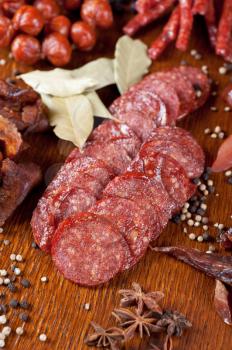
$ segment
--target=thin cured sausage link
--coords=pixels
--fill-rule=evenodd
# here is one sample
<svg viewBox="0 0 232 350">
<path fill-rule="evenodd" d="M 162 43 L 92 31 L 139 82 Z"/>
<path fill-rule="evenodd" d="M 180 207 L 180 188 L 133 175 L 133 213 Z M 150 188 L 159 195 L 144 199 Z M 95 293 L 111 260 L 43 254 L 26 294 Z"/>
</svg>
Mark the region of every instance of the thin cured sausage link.
<svg viewBox="0 0 232 350">
<path fill-rule="evenodd" d="M 232 22 L 232 1 L 230 0 L 225 0 L 224 2 L 222 14 L 219 24 L 218 31 L 216 46 L 216 53 L 224 57 L 227 53 L 228 51 L 231 38 Z"/>
<path fill-rule="evenodd" d="M 216 43 L 217 33 L 217 29 L 216 20 L 215 9 L 213 0 L 209 0 L 207 12 L 206 11 L 205 17 L 207 28 L 211 45 L 213 46 L 211 47 L 215 47 Z"/>
<path fill-rule="evenodd" d="M 152 44 L 148 52 L 150 57 L 155 60 L 156 59 L 160 56 L 170 43 L 174 41 L 176 38 L 178 34 L 179 26 L 180 14 L 179 7 L 177 7 L 173 12 L 168 22 L 164 28 L 161 34 Z"/>
<path fill-rule="evenodd" d="M 193 15 L 198 14 L 203 15 L 203 17 L 206 13 L 208 9 L 209 4 L 209 0 L 195 0 L 194 3 L 192 10 Z"/>
<path fill-rule="evenodd" d="M 131 19 L 126 25 L 123 29 L 124 33 L 129 35 L 133 35 L 140 29 L 159 18 L 168 11 L 170 10 L 175 1 L 176 0 L 163 0 L 161 3 L 157 4 L 158 5 L 154 8 L 142 14 L 138 14 Z"/>
<path fill-rule="evenodd" d="M 135 4 L 135 9 L 136 7 L 137 12 L 142 14 L 150 10 L 162 2 L 162 0 L 137 0 Z"/>
<path fill-rule="evenodd" d="M 176 48 L 182 51 L 186 51 L 189 41 L 192 29 L 193 23 L 193 17 L 191 9 L 192 7 L 192 0 L 181 0 L 179 1 L 180 11 L 180 29 L 176 44 Z"/>
</svg>

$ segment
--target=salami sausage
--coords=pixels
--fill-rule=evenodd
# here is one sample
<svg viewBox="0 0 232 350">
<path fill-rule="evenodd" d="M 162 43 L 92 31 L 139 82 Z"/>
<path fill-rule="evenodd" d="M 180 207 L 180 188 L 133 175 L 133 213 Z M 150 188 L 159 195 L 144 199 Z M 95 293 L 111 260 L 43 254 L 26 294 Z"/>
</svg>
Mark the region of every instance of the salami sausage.
<svg viewBox="0 0 232 350">
<path fill-rule="evenodd" d="M 180 12 L 180 28 L 176 44 L 176 48 L 177 48 L 182 51 L 186 51 L 188 46 L 189 41 L 192 29 L 193 21 L 193 15 L 191 10 L 192 8 L 192 0 L 179 0 Z"/>
<path fill-rule="evenodd" d="M 134 86 L 125 94 L 116 100 L 111 107 L 113 114 L 121 119 L 122 123 L 114 121 L 106 121 L 94 131 L 83 150 L 74 149 L 54 179 L 50 184 L 39 202 L 32 219 L 32 224 L 35 240 L 42 249 L 49 252 L 53 240 L 55 245 L 54 258 L 59 270 L 63 271 L 66 277 L 86 285 L 92 285 L 102 283 L 111 278 L 99 263 L 100 255 L 106 264 L 104 253 L 105 241 L 99 244 L 99 251 L 97 252 L 98 278 L 85 282 L 81 269 L 68 275 L 67 266 L 62 267 L 62 248 L 64 243 L 63 255 L 74 266 L 82 261 L 80 257 L 73 258 L 73 253 L 69 253 L 68 247 L 71 241 L 71 231 L 83 221 L 78 217 L 88 217 L 88 212 L 96 211 L 96 216 L 89 221 L 107 222 L 120 237 L 119 251 L 123 245 L 124 255 L 120 253 L 119 260 L 112 263 L 112 278 L 118 272 L 130 267 L 143 256 L 150 241 L 157 238 L 171 217 L 189 197 L 194 189 L 189 179 L 201 174 L 204 164 L 204 156 L 201 149 L 191 135 L 183 130 L 172 126 L 162 126 L 168 124 L 174 124 L 175 120 L 197 107 L 194 84 L 198 83 L 206 97 L 208 93 L 208 86 L 200 74 L 194 76 L 194 71 L 187 67 L 182 72 L 180 68 L 153 74 Z M 79 240 L 85 234 L 83 230 L 74 246 L 79 247 Z M 70 228 L 70 235 L 66 242 L 65 230 Z M 88 270 L 88 261 L 83 259 L 84 269 Z M 89 258 L 92 253 L 91 242 L 88 249 Z M 145 142 L 140 150 L 141 140 Z M 82 228 L 89 234 L 88 228 Z M 124 212 L 122 202 L 125 203 Z M 83 210 L 87 214 L 80 214 Z M 110 204 L 108 209 L 106 203 Z M 113 247 L 111 253 L 115 252 Z"/>
<path fill-rule="evenodd" d="M 107 282 L 119 272 L 123 270 L 128 263 L 128 259 L 130 259 L 130 252 L 126 242 L 120 233 L 112 223 L 104 217 L 99 215 L 88 213 L 84 213 L 73 216 L 67 219 L 60 225 L 52 242 L 52 257 L 55 264 L 58 269 L 67 279 L 84 286 L 95 286 Z"/>
</svg>

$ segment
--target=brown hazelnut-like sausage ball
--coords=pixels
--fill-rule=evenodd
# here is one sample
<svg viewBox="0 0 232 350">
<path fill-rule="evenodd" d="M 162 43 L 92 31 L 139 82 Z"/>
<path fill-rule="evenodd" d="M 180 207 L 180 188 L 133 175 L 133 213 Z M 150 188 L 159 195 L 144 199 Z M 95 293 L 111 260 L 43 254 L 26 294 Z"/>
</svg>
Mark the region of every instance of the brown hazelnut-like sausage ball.
<svg viewBox="0 0 232 350">
<path fill-rule="evenodd" d="M 67 37 L 69 36 L 71 26 L 71 22 L 68 17 L 62 15 L 52 18 L 51 21 L 47 24 L 46 29 L 46 33 L 58 32 L 63 35 Z"/>
<path fill-rule="evenodd" d="M 113 16 L 111 7 L 108 1 L 109 0 L 84 0 L 84 2 L 81 8 L 81 17 L 83 20 L 91 25 L 100 27 L 105 29 L 110 27 L 113 23 Z"/>
<path fill-rule="evenodd" d="M 60 8 L 56 0 L 36 0 L 33 5 L 35 7 L 42 13 L 44 19 L 47 21 L 51 20 L 54 17 L 58 16 L 60 13 Z"/>
<path fill-rule="evenodd" d="M 71 59 L 72 49 L 71 45 L 67 38 L 63 35 L 57 32 L 49 35 L 44 39 L 42 46 L 42 52 L 45 57 L 55 66 L 63 66 L 70 62 Z"/>
<path fill-rule="evenodd" d="M 86 22 L 82 21 L 77 21 L 72 25 L 71 32 L 71 37 L 73 41 L 79 50 L 85 51 L 89 51 L 90 50 L 95 46 L 96 42 L 96 33 L 94 28 Z"/>
<path fill-rule="evenodd" d="M 32 65 L 39 61 L 41 57 L 41 47 L 39 42 L 36 38 L 26 34 L 21 34 L 16 37 L 12 43 L 11 48 L 12 54 L 16 61 L 22 63 L 30 65 Z"/>
<path fill-rule="evenodd" d="M 44 25 L 44 20 L 42 15 L 39 10 L 32 6 L 26 5 L 21 7 L 16 11 L 16 12 L 13 18 L 13 25 L 15 30 L 19 30 L 25 33 L 33 36 L 37 36 L 41 31 Z"/>
<path fill-rule="evenodd" d="M 13 26 L 11 20 L 4 16 L 0 16 L 0 48 L 3 48 L 9 46 L 13 38 L 14 32 Z"/>
</svg>

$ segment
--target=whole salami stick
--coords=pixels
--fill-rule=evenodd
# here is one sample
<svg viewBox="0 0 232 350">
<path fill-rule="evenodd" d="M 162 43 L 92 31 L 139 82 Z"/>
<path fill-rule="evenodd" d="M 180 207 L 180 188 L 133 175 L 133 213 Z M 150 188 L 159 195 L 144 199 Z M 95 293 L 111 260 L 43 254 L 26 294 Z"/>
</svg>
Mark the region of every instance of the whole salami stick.
<svg viewBox="0 0 232 350">
<path fill-rule="evenodd" d="M 217 33 L 216 18 L 215 13 L 215 9 L 213 0 L 209 0 L 207 12 L 206 11 L 205 17 L 207 28 L 211 45 L 213 46 L 211 47 L 215 47 L 216 43 Z"/>
<path fill-rule="evenodd" d="M 229 45 L 231 37 L 232 23 L 232 1 L 230 0 L 225 0 L 224 3 L 223 9 L 218 28 L 218 32 L 216 46 L 216 53 L 224 57 L 227 53 L 229 49 Z"/>
<path fill-rule="evenodd" d="M 191 32 L 193 23 L 193 16 L 191 10 L 192 1 L 190 0 L 181 0 L 179 1 L 180 11 L 180 29 L 176 44 L 176 48 L 182 51 L 186 51 L 188 45 Z"/>
<path fill-rule="evenodd" d="M 196 249 L 187 248 L 183 247 L 154 247 L 156 248 L 151 248 L 153 251 L 165 253 L 172 256 L 201 271 L 205 273 L 209 276 L 221 281 L 227 284 L 232 286 L 232 256 L 223 256 L 215 254 L 209 254 L 200 251 Z"/>
<path fill-rule="evenodd" d="M 207 0 L 195 0 L 194 3 L 192 10 L 193 15 L 198 14 L 203 15 L 203 17 L 206 13 L 209 5 L 209 1 Z"/>
<path fill-rule="evenodd" d="M 131 36 L 136 33 L 139 29 L 145 26 L 159 18 L 169 10 L 170 10 L 175 1 L 176 0 L 163 0 L 161 3 L 157 4 L 158 5 L 154 8 L 144 13 L 140 14 L 140 13 L 135 16 L 125 25 L 123 29 L 124 33 L 129 35 Z"/>
<path fill-rule="evenodd" d="M 135 4 L 135 9 L 136 7 L 137 12 L 142 14 L 148 11 L 153 8 L 157 5 L 161 3 L 163 1 L 161 0 L 137 0 Z"/>
<path fill-rule="evenodd" d="M 175 40 L 177 36 L 179 28 L 179 24 L 180 16 L 179 7 L 177 7 L 173 12 L 168 22 L 164 28 L 161 34 L 152 44 L 149 50 L 149 54 L 150 58 L 154 60 L 158 58 L 171 42 Z"/>
</svg>

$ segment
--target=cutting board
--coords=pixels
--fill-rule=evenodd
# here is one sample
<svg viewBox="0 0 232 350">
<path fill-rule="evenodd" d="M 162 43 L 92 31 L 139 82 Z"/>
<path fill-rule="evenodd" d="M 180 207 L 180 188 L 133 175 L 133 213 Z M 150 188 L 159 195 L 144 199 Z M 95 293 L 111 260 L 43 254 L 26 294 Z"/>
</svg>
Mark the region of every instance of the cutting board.
<svg viewBox="0 0 232 350">
<path fill-rule="evenodd" d="M 6 294 L 6 302 L 13 298 L 26 299 L 31 303 L 30 322 L 24 324 L 25 334 L 20 337 L 13 332 L 6 342 L 6 349 L 23 350 L 84 350 L 88 348 L 84 343 L 84 339 L 89 329 L 91 319 L 104 326 L 111 326 L 114 322 L 110 312 L 119 305 L 120 296 L 116 293 L 119 289 L 130 288 L 132 282 L 136 281 L 148 291 L 163 291 L 165 295 L 163 304 L 166 308 L 178 310 L 187 316 L 193 325 L 192 329 L 185 332 L 182 338 L 174 339 L 174 348 L 180 350 L 230 350 L 232 342 L 232 329 L 223 323 L 214 310 L 213 301 L 215 281 L 201 273 L 169 257 L 148 251 L 146 255 L 133 269 L 118 276 L 104 286 L 90 289 L 80 287 L 64 279 L 57 271 L 52 263 L 51 257 L 40 251 L 31 247 L 33 239 L 30 224 L 32 212 L 44 190 L 47 179 L 56 165 L 62 163 L 72 146 L 60 140 L 51 132 L 27 136 L 26 141 L 30 143 L 29 158 L 41 165 L 45 180 L 25 201 L 8 221 L 0 238 L 10 240 L 10 245 L 6 246 L 1 242 L 0 267 L 9 269 L 11 263 L 9 257 L 11 253 L 22 254 L 25 260 L 20 266 L 25 276 L 31 281 L 31 289 L 20 288 L 13 296 L 7 289 Z M 197 19 L 188 53 L 181 53 L 171 48 L 158 61 L 153 63 L 150 71 L 157 71 L 161 69 L 176 66 L 183 60 L 197 67 L 207 65 L 212 78 L 219 82 L 219 97 L 211 97 L 205 106 L 178 124 L 188 130 L 195 136 L 206 152 L 207 164 L 210 165 L 222 140 L 213 139 L 203 133 L 205 128 L 213 128 L 218 125 L 228 133 L 232 133 L 232 112 L 224 112 L 225 105 L 220 96 L 223 87 L 229 82 L 230 74 L 220 76 L 218 69 L 224 62 L 216 56 L 210 48 L 204 23 Z M 214 175 L 217 197 L 214 193 L 208 199 L 208 212 L 211 223 L 219 222 L 231 226 L 232 222 L 231 216 L 232 212 L 232 186 L 227 184 L 224 174 Z M 92 53 L 85 54 L 75 52 L 70 68 L 77 67 L 98 57 L 112 57 L 116 40 L 122 34 L 121 29 L 127 18 L 126 14 L 116 17 L 114 27 L 100 35 L 97 46 Z M 190 241 L 187 235 L 191 232 L 202 233 L 202 229 L 188 227 L 184 224 L 175 224 L 170 222 L 158 241 L 156 245 L 180 245 L 206 250 L 209 244 Z M 156 37 L 165 22 L 165 19 L 148 27 L 138 36 L 148 44 Z M 16 64 L 8 58 L 7 63 L 0 68 L 0 78 L 10 77 L 15 69 L 24 72 L 29 68 Z M 22 324 L 19 318 L 20 309 L 8 311 L 9 325 L 14 329 Z M 116 88 L 108 87 L 102 91 L 102 98 L 107 105 L 118 95 Z M 149 349 L 147 344 L 138 339 L 127 345 L 126 350 Z M 194 59 L 190 54 L 190 49 L 196 49 L 203 55 L 201 60 Z M 48 340 L 42 344 L 38 339 L 39 333 L 46 333 Z M 42 283 L 40 279 L 43 275 L 48 277 L 48 283 Z M 211 111 L 209 106 L 218 106 L 218 112 Z M 216 237 L 216 231 L 211 226 L 210 233 Z M 1 58 L 7 57 L 7 52 L 0 52 Z M 90 310 L 83 308 L 86 303 L 90 304 Z M 39 68 L 48 68 L 44 62 Z M 188 230 L 188 234 L 183 232 L 185 226 Z"/>
</svg>

